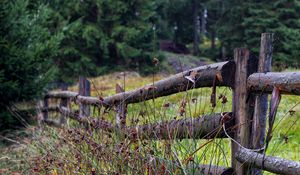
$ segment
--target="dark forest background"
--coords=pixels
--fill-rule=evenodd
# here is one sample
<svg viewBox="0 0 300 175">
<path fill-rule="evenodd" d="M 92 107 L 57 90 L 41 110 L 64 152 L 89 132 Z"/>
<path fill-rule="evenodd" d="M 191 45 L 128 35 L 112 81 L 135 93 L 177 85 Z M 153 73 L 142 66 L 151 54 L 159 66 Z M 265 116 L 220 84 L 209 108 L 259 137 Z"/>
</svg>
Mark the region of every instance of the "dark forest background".
<svg viewBox="0 0 300 175">
<path fill-rule="evenodd" d="M 125 70 L 133 70 L 145 74 L 151 73 L 152 59 L 155 57 L 163 61 L 164 55 L 159 52 L 165 42 L 166 47 L 171 46 L 170 51 L 207 57 L 215 61 L 231 59 L 234 47 L 247 47 L 257 54 L 260 42 L 260 34 L 264 32 L 271 32 L 275 34 L 273 65 L 277 69 L 300 68 L 300 0 L 257 0 L 204 0 L 200 1 L 194 0 L 79 0 L 0 0 L 0 6 L 0 107 L 0 128 L 10 127 L 16 121 L 9 111 L 11 105 L 17 102 L 38 98 L 45 90 L 49 82 L 74 82 L 79 75 L 90 76 L 97 76 L 115 71 Z"/>
</svg>

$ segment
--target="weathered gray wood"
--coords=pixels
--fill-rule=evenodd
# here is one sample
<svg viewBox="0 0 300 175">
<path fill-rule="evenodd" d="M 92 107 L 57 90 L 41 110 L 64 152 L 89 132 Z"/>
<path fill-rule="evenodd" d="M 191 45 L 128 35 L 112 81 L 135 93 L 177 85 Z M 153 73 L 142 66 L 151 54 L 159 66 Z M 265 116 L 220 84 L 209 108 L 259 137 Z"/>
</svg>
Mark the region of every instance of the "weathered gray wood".
<svg viewBox="0 0 300 175">
<path fill-rule="evenodd" d="M 57 127 L 57 128 L 61 127 L 61 126 L 60 122 L 53 120 L 49 119 L 45 119 L 44 121 L 43 119 L 43 123 L 47 124 L 49 126 L 53 127 Z"/>
<path fill-rule="evenodd" d="M 254 56 L 250 58 L 250 53 L 248 49 L 242 48 L 238 48 L 234 50 L 234 60 L 236 64 L 235 81 L 233 92 L 233 113 L 235 117 L 235 122 L 237 126 L 235 134 L 234 139 L 238 142 L 243 146 L 249 148 L 250 146 L 250 142 L 251 124 L 250 122 L 252 119 L 254 107 L 254 98 L 248 93 L 247 88 L 247 79 L 249 75 L 257 70 L 257 61 Z M 232 142 L 232 166 L 236 175 L 244 175 L 248 171 L 248 167 L 239 163 L 235 158 L 235 153 L 238 151 L 239 147 L 235 142 Z"/>
<path fill-rule="evenodd" d="M 61 98 L 60 105 L 60 107 L 68 107 L 68 103 L 69 99 L 67 98 Z M 60 124 L 65 124 L 66 120 L 65 116 L 63 115 L 61 115 L 60 118 Z M 61 86 L 61 90 L 64 91 L 64 90 L 68 90 L 68 85 L 65 83 L 64 82 Z"/>
<path fill-rule="evenodd" d="M 176 120 L 170 120 L 152 124 L 142 125 L 135 127 L 130 128 L 129 131 L 130 137 L 134 138 L 145 139 L 198 139 L 221 138 L 227 138 L 223 131 L 222 126 L 222 118 L 221 114 L 212 114 L 210 115 L 205 115 L 195 118 L 187 118 Z M 228 133 L 232 135 L 232 128 L 234 124 L 233 120 L 230 120 L 225 123 L 225 127 Z M 228 116 L 229 116 L 233 119 L 232 115 L 230 112 Z"/>
<path fill-rule="evenodd" d="M 42 123 L 43 119 L 43 109 L 42 111 L 43 106 L 43 102 L 44 101 L 40 100 L 37 102 L 36 109 L 35 107 L 37 119 L 39 129 L 43 128 L 42 127 L 42 125 L 43 121 Z"/>
<path fill-rule="evenodd" d="M 151 124 L 136 126 L 126 127 L 123 132 L 125 136 L 131 139 L 192 139 L 190 138 L 197 139 L 222 138 L 226 138 L 226 136 L 222 129 L 223 120 L 221 114 L 214 114 L 210 115 L 205 115 L 200 117 L 194 118 L 186 118 L 184 119 L 167 121 Z M 66 108 L 60 108 L 60 112 L 68 117 L 78 121 L 78 122 L 89 125 L 95 129 L 101 129 L 110 132 L 118 130 L 118 127 L 113 126 L 112 123 L 103 120 L 90 118 L 91 117 L 83 118 L 78 117 L 78 113 L 70 111 Z M 232 135 L 232 128 L 234 125 L 233 120 L 228 119 L 233 118 L 231 113 L 227 113 L 229 118 L 225 121 L 225 127 L 228 134 Z"/>
<path fill-rule="evenodd" d="M 109 132 L 113 132 L 115 129 L 114 125 L 112 123 L 99 119 L 88 117 L 84 117 L 86 118 L 79 117 L 79 112 L 77 111 L 71 111 L 68 109 L 64 107 L 60 107 L 59 109 L 59 113 L 60 112 L 67 117 L 73 119 L 86 126 L 90 126 L 95 129 L 99 129 L 104 130 Z"/>
<path fill-rule="evenodd" d="M 265 156 L 262 154 L 254 152 L 242 148 L 237 152 L 236 152 L 235 156 L 238 161 L 244 164 L 253 165 L 258 168 L 264 170 L 274 173 L 278 174 L 293 175 L 300 175 L 300 162 L 297 162 L 288 160 L 281 158 L 269 156 Z"/>
<path fill-rule="evenodd" d="M 231 87 L 233 85 L 234 75 L 234 69 L 235 67 L 233 62 L 229 61 L 225 62 L 217 63 L 199 67 L 171 76 L 168 78 L 158 81 L 153 84 L 150 84 L 140 88 L 122 93 L 117 94 L 103 99 L 99 99 L 95 97 L 85 97 L 78 94 L 74 92 L 65 91 L 59 92 L 49 92 L 45 97 L 52 98 L 73 98 L 82 103 L 86 104 L 97 105 L 101 105 L 107 107 L 115 106 L 125 99 L 126 104 L 132 103 L 136 103 L 154 98 L 165 96 L 173 94 L 195 88 L 206 87 L 211 87 L 216 76 L 218 80 L 217 82 L 217 86 L 227 86 Z M 195 84 L 186 78 L 185 77 L 190 75 L 193 71 L 195 75 Z"/>
<path fill-rule="evenodd" d="M 123 101 L 120 102 L 116 107 L 116 123 L 117 127 L 122 128 L 124 128 L 126 125 L 126 118 L 127 106 L 124 101 L 125 101 L 125 96 L 123 100 Z M 116 84 L 116 93 L 121 93 L 126 91 L 118 84 Z"/>
<path fill-rule="evenodd" d="M 90 96 L 90 82 L 84 77 L 80 76 L 79 79 L 79 95 L 84 96 Z M 79 117 L 83 118 L 89 116 L 90 114 L 90 108 L 89 106 L 85 104 L 80 101 L 79 104 Z"/>
<path fill-rule="evenodd" d="M 50 91 L 52 92 L 48 92 L 45 97 L 48 98 L 76 98 L 74 97 L 78 96 L 77 99 L 79 96 L 80 95 L 76 92 L 68 91 Z M 94 97 L 92 98 L 97 100 L 97 98 Z"/>
<path fill-rule="evenodd" d="M 169 173 L 167 171 L 172 172 L 176 172 L 176 171 L 184 169 L 185 173 L 185 174 L 204 175 L 232 175 L 233 173 L 233 169 L 229 167 L 225 167 L 212 165 L 206 164 L 197 164 L 193 162 L 190 162 L 186 165 L 182 165 L 177 161 L 172 160 L 160 159 L 154 156 L 148 156 L 147 160 L 148 166 L 149 174 L 167 174 Z M 169 167 L 169 169 L 163 173 L 161 166 L 163 164 L 167 166 L 165 167 Z M 182 174 L 184 173 L 180 173 L 178 174 Z M 143 159 L 143 157 L 140 158 Z"/>
<path fill-rule="evenodd" d="M 260 93 L 272 93 L 273 87 L 277 87 L 281 90 L 280 91 L 281 94 L 285 94 L 300 95 L 300 72 L 287 72 L 277 73 L 272 72 L 268 73 L 256 73 L 249 76 L 248 80 L 248 84 L 247 86 L 250 91 Z"/>
<path fill-rule="evenodd" d="M 43 100 L 43 108 L 48 109 L 48 100 L 49 99 L 45 98 Z M 42 110 L 43 115 L 43 119 L 48 119 L 48 110 L 44 110 L 43 112 Z"/>
<path fill-rule="evenodd" d="M 59 106 L 48 106 L 47 108 L 43 107 L 39 108 L 39 110 L 41 110 L 43 112 L 47 111 L 48 112 L 58 112 L 59 110 Z"/>
<path fill-rule="evenodd" d="M 253 120 L 252 126 L 251 143 L 251 147 L 255 149 L 263 148 L 264 144 L 265 137 L 266 123 L 266 119 L 268 104 L 268 95 L 266 94 L 260 94 L 255 97 L 255 106 Z M 272 55 L 273 49 L 273 35 L 275 34 L 269 33 L 263 33 L 261 36 L 260 50 L 259 57 L 258 71 L 259 73 L 263 73 L 270 72 L 271 70 Z M 262 174 L 261 170 L 257 169 L 252 169 L 251 173 L 249 174 L 255 175 Z"/>
<path fill-rule="evenodd" d="M 233 170 L 232 168 L 219 166 L 205 164 L 202 164 L 198 165 L 188 165 L 190 166 L 186 169 L 189 170 L 193 170 L 194 168 L 194 171 L 190 171 L 187 173 L 191 174 L 208 175 L 231 175 L 233 174 Z"/>
</svg>

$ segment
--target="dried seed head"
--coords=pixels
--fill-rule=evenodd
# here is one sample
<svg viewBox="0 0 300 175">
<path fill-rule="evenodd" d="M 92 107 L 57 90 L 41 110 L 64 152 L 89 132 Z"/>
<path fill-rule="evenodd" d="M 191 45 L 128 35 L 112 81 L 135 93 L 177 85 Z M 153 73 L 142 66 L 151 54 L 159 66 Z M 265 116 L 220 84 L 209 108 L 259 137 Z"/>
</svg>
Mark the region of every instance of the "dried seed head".
<svg viewBox="0 0 300 175">
<path fill-rule="evenodd" d="M 228 97 L 224 96 L 222 98 L 222 104 L 224 104 L 228 102 L 227 98 Z"/>
<path fill-rule="evenodd" d="M 170 107 L 170 103 L 166 103 L 162 106 L 165 108 L 166 108 Z"/>
<path fill-rule="evenodd" d="M 159 61 L 157 58 L 153 58 L 152 62 L 156 67 L 158 65 Z"/>
</svg>

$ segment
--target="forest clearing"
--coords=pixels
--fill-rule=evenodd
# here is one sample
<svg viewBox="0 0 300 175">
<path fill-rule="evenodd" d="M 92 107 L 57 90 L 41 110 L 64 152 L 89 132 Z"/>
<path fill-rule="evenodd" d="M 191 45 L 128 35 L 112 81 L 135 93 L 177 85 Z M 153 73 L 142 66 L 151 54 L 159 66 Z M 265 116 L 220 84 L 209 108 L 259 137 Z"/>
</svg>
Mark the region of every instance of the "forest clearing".
<svg viewBox="0 0 300 175">
<path fill-rule="evenodd" d="M 105 175 L 141 174 L 148 175 L 188 175 L 192 174 L 211 175 L 251 175 L 274 174 L 300 175 L 300 13 L 300 0 L 247 1 L 231 0 L 154 0 L 67 0 L 0 0 L 0 175 L 40 174 L 53 175 L 71 175 L 76 174 Z"/>
</svg>

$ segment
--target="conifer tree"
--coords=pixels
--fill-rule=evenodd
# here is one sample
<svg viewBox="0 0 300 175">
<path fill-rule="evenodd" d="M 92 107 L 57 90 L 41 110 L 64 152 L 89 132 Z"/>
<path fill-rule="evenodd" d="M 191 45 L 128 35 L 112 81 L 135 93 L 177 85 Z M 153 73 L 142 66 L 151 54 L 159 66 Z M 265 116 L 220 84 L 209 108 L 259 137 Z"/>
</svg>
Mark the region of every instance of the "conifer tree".
<svg viewBox="0 0 300 175">
<path fill-rule="evenodd" d="M 8 127 L 15 122 L 15 118 L 8 112 L 8 108 L 14 103 L 24 100 L 30 100 L 37 97 L 42 93 L 43 89 L 52 77 L 54 71 L 51 60 L 55 55 L 58 48 L 61 36 L 60 35 L 52 34 L 45 26 L 49 18 L 49 12 L 47 7 L 43 5 L 37 5 L 37 9 L 30 5 L 29 1 L 19 0 L 14 1 L 6 0 L 0 1 L 0 53 L 1 57 L 0 62 L 0 128 L 2 129 Z"/>
</svg>

